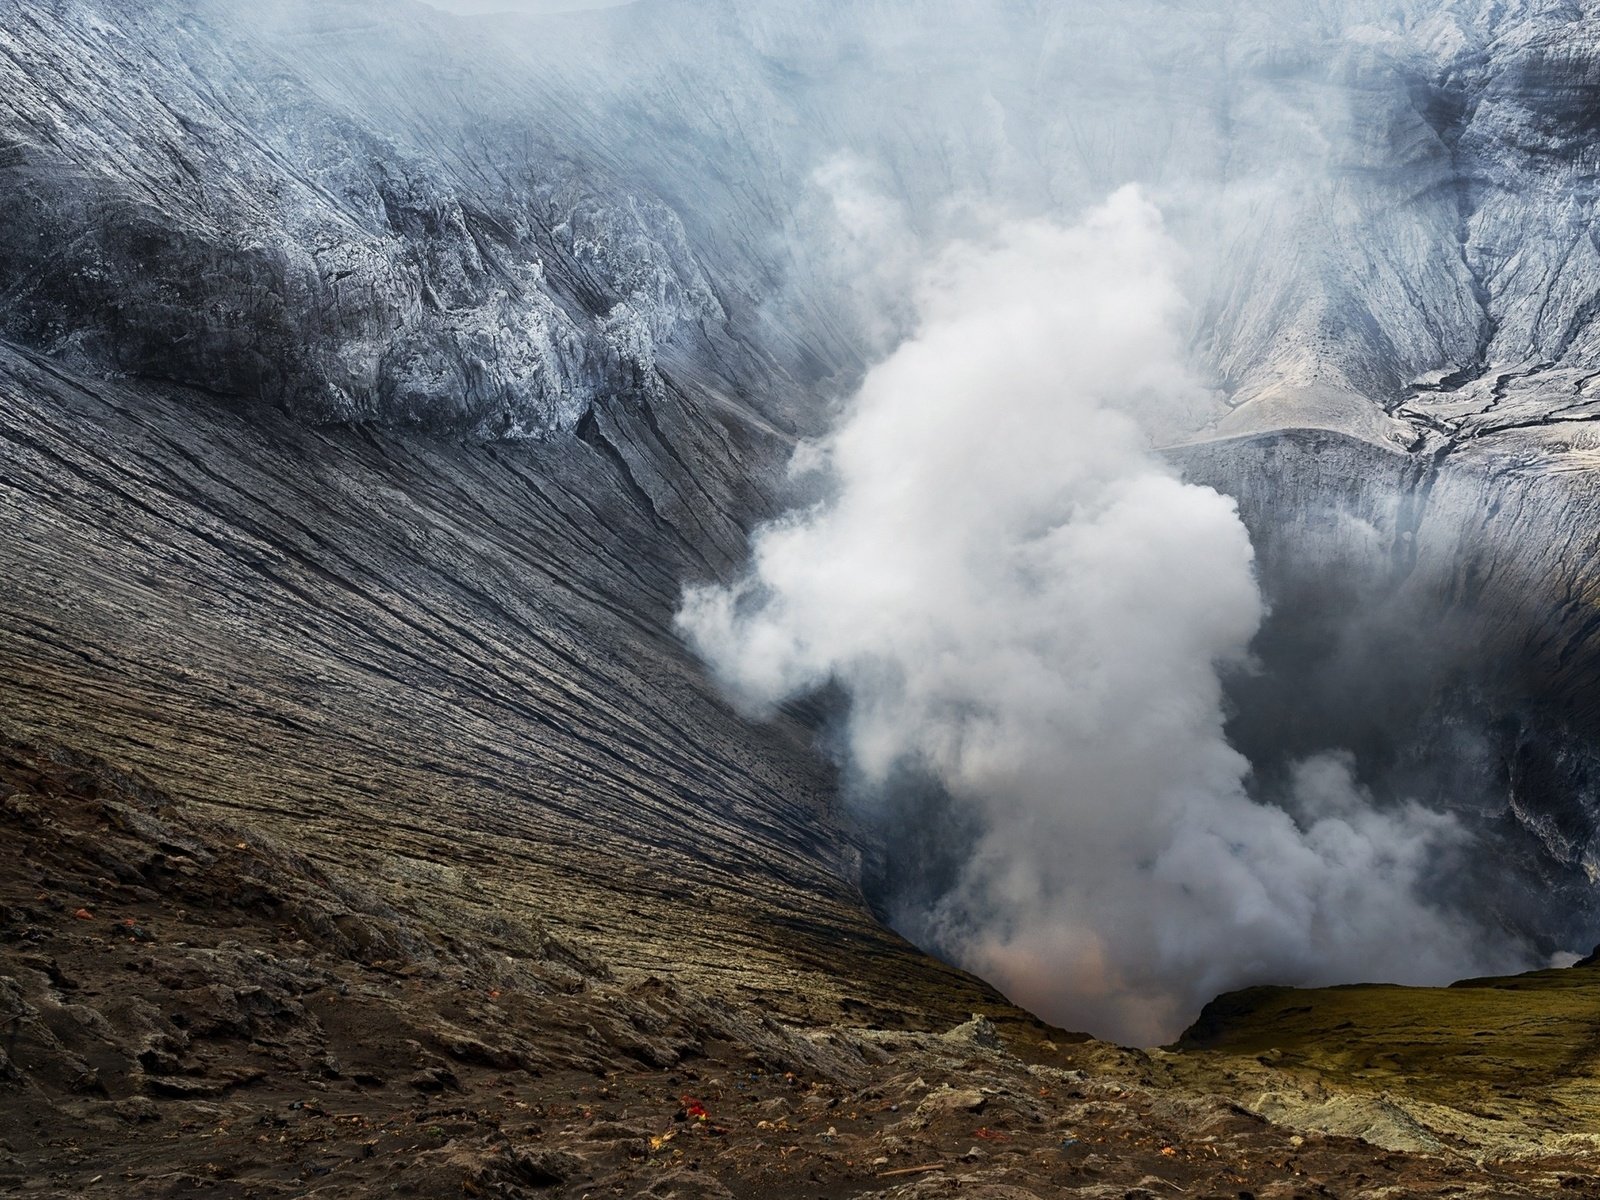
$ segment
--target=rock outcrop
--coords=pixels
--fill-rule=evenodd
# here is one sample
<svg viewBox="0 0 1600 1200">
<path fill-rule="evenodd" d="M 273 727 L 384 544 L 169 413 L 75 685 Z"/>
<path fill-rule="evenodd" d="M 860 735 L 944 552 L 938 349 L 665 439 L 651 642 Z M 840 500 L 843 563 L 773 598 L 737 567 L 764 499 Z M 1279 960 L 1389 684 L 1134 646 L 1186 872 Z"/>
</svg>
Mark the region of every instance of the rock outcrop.
<svg viewBox="0 0 1600 1200">
<path fill-rule="evenodd" d="M 54 0 L 0 5 L 1 167 L 11 215 L 0 238 L 5 333 L 60 358 L 286 408 L 305 417 L 521 437 L 572 431 L 594 407 L 684 384 L 814 427 L 818 380 L 847 379 L 895 309 L 893 257 L 967 228 L 951 211 L 983 204 L 1008 216 L 1067 215 L 1129 181 L 1145 184 L 1193 252 L 1198 344 L 1229 399 L 1223 433 L 1315 425 L 1404 446 L 1419 425 L 1387 415 L 1413 381 L 1537 377 L 1549 412 L 1593 359 L 1600 257 L 1591 244 L 1596 17 L 1571 3 L 1237 4 L 923 4 L 656 0 L 564 17 L 456 19 L 415 3 Z M 863 219 L 886 241 L 862 243 Z"/>
<path fill-rule="evenodd" d="M 0 745 L 0 836 L 23 853 L 0 858 L 0 1184 L 10 1194 L 40 1197 L 461 1195 L 491 1197 L 826 1195 L 909 1197 L 949 1192 L 1021 1200 L 1062 1194 L 1115 1197 L 1172 1193 L 1290 1195 L 1300 1189 L 1373 1196 L 1372 1173 L 1411 1196 L 1539 1196 L 1553 1186 L 1586 1187 L 1583 1137 L 1470 1172 L 1437 1158 L 1385 1154 L 1350 1136 L 1300 1135 L 1175 1081 L 1159 1060 L 1061 1036 L 968 989 L 989 1013 L 941 1035 L 935 993 L 894 1027 L 807 1009 L 804 995 L 789 995 L 784 1016 L 720 1000 L 687 981 L 635 975 L 543 926 L 543 911 L 513 921 L 456 904 L 378 901 L 364 884 L 318 865 L 235 814 L 213 821 L 144 780 L 84 758 Z M 858 978 L 864 996 L 883 980 Z"/>
</svg>

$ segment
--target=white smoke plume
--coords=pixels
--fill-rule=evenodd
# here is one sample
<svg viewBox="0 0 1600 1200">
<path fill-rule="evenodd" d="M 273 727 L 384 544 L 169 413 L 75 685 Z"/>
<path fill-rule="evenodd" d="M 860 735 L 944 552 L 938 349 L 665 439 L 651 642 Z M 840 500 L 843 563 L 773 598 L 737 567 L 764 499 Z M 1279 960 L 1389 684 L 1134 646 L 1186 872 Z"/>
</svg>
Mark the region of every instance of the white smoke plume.
<svg viewBox="0 0 1600 1200">
<path fill-rule="evenodd" d="M 887 354 L 905 335 L 917 317 L 912 308 L 914 282 L 923 262 L 922 240 L 912 229 L 912 216 L 904 203 L 894 198 L 873 163 L 842 153 L 831 158 L 813 173 L 801 207 L 801 244 L 817 246 L 830 304 L 843 306 L 854 338 L 871 354 Z"/>
<path fill-rule="evenodd" d="M 869 373 L 832 434 L 800 455 L 829 498 L 758 531 L 748 574 L 734 586 L 690 589 L 679 622 L 731 693 L 754 710 L 835 682 L 849 695 L 849 761 L 868 792 L 907 772 L 933 778 L 978 833 L 956 882 L 933 907 L 896 914 L 901 929 L 985 977 L 1047 1019 L 1140 1044 L 1172 1037 L 1216 991 L 1255 982 L 1442 981 L 1485 966 L 1481 933 L 1423 899 L 1425 880 L 1462 836 L 1450 818 L 1414 807 L 1377 809 L 1338 756 L 1305 762 L 1277 807 L 1247 795 L 1248 763 L 1225 740 L 1222 668 L 1243 664 L 1263 614 L 1249 537 L 1228 497 L 1184 482 L 1149 447 L 1212 402 L 1187 364 L 1179 254 L 1154 206 L 1130 187 L 1071 225 L 1027 220 L 937 254 L 914 288 L 915 331 Z"/>
</svg>

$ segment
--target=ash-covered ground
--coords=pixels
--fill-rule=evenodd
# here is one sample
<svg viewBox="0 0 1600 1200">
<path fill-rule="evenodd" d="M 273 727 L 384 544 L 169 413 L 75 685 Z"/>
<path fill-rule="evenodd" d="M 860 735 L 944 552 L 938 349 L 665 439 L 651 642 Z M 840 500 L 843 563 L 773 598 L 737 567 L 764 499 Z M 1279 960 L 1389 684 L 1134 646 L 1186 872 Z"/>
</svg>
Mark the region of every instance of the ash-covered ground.
<svg viewBox="0 0 1600 1200">
<path fill-rule="evenodd" d="M 462 918 L 445 925 L 375 899 L 364 881 L 330 872 L 248 825 L 205 818 L 144 781 L 74 756 L 9 745 L 0 752 L 0 835 L 16 852 L 0 860 L 1 1180 L 10 1195 L 48 1197 L 535 1196 L 1028 1197 L 1501 1197 L 1600 1193 L 1584 1152 L 1478 1166 L 1465 1143 L 1419 1155 L 1271 1124 L 1232 1098 L 1174 1078 L 1163 1061 L 1048 1029 L 992 997 L 982 1013 L 952 1024 L 940 1011 L 963 998 L 925 978 L 926 1003 L 862 1024 L 798 997 L 780 1017 L 610 963 L 545 931 L 536 917 L 487 928 Z M 878 1007 L 879 979 L 855 980 L 863 1011 Z"/>
</svg>

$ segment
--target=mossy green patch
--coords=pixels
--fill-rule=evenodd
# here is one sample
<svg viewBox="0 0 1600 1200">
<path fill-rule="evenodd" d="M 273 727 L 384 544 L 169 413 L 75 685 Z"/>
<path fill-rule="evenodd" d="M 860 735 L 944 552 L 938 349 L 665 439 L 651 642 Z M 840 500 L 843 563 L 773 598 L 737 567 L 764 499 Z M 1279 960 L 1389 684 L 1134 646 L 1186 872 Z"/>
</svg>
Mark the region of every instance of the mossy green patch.
<svg viewBox="0 0 1600 1200">
<path fill-rule="evenodd" d="M 1586 966 L 1507 977 L 1470 980 L 1443 988 L 1360 985 L 1308 990 L 1264 987 L 1225 995 L 1212 1002 L 1178 1044 L 1183 1072 L 1266 1067 L 1295 1074 L 1313 1073 L 1322 1087 L 1378 1093 L 1444 1105 L 1483 1120 L 1520 1122 L 1528 1128 L 1569 1133 L 1600 1133 L 1600 967 Z"/>
</svg>

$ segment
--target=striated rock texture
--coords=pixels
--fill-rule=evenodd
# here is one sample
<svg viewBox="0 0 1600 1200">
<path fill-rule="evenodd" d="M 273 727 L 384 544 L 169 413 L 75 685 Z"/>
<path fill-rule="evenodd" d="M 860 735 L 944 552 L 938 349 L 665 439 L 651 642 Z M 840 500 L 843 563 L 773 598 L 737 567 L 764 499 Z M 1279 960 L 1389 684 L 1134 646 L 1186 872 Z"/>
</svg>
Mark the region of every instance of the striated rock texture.
<svg viewBox="0 0 1600 1200">
<path fill-rule="evenodd" d="M 572 430 L 591 408 L 688 382 L 814 426 L 820 411 L 807 385 L 853 371 L 895 309 L 893 255 L 981 225 L 971 215 L 1067 215 L 1129 181 L 1145 184 L 1191 249 L 1197 345 L 1229 398 L 1223 433 L 1311 425 L 1408 445 L 1416 426 L 1386 415 L 1412 382 L 1582 368 L 1594 358 L 1598 253 L 1591 242 L 1595 16 L 1574 3 L 1230 4 L 1023 3 L 662 0 L 547 18 L 454 18 L 407 0 L 227 4 L 219 0 L 9 0 L 0 7 L 0 165 L 11 214 L 0 237 L 5 333 L 59 357 L 286 408 L 315 420 L 359 420 L 518 438 Z M 856 241 L 862 194 L 880 206 L 878 243 Z"/>
<path fill-rule="evenodd" d="M 344 431 L 311 431 L 266 413 L 247 419 L 211 401 L 116 385 L 81 386 L 24 354 L 0 353 L 0 439 L 7 467 L 0 502 L 8 537 L 0 610 L 4 729 L 27 742 L 62 745 L 144 773 L 161 788 L 212 813 L 230 813 L 390 896 L 458 898 L 501 921 L 532 914 L 639 967 L 718 976 L 731 996 L 753 985 L 779 1003 L 800 976 L 849 996 L 852 955 L 897 957 L 911 951 L 870 919 L 854 881 L 865 844 L 833 811 L 832 781 L 796 725 L 751 726 L 720 702 L 667 630 L 676 575 L 695 567 L 633 483 L 598 450 L 413 443 Z"/>
<path fill-rule="evenodd" d="M 313 420 L 368 420 L 515 438 L 572 430 L 594 397 L 660 389 L 655 356 L 678 341 L 701 342 L 725 316 L 672 211 L 591 163 L 581 173 L 563 165 L 534 129 L 467 128 L 467 113 L 445 85 L 488 41 L 455 35 L 455 23 L 415 6 L 309 5 L 277 15 L 270 7 L 156 3 L 123 5 L 7 3 L 0 17 L 0 78 L 10 99 L 0 115 L 10 216 L 0 252 L 8 332 L 60 356 L 288 409 Z M 423 87 L 394 109 L 372 93 L 384 83 L 400 88 L 415 70 Z M 480 85 L 493 88 L 492 61 Z"/>
<path fill-rule="evenodd" d="M 1443 882 L 1439 892 L 1503 927 L 1526 931 L 1543 954 L 1584 947 L 1600 926 L 1600 790 L 1597 785 L 1595 674 L 1600 657 L 1595 586 L 1597 494 L 1593 481 L 1600 431 L 1580 418 L 1536 421 L 1487 433 L 1429 433 L 1420 452 L 1409 455 L 1334 431 L 1292 431 L 1193 444 L 1173 452 L 1188 477 L 1236 494 L 1256 544 L 1272 612 L 1254 648 L 1263 669 L 1233 679 L 1230 737 L 1269 783 L 1294 757 L 1337 746 L 1351 752 L 1380 795 L 1414 797 L 1460 816 L 1484 850 L 1469 877 Z"/>
</svg>

